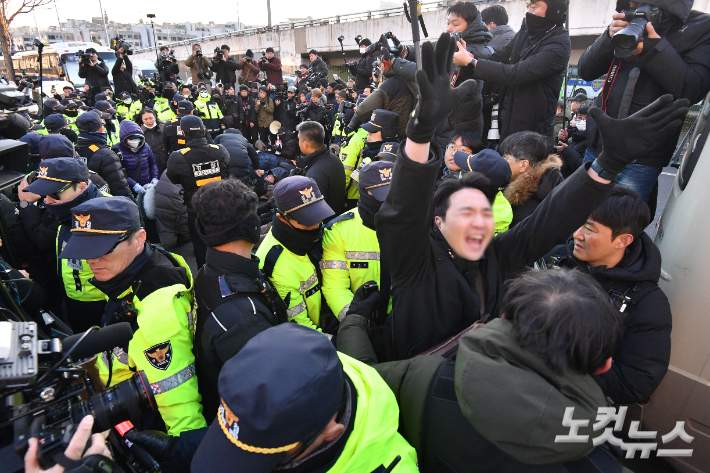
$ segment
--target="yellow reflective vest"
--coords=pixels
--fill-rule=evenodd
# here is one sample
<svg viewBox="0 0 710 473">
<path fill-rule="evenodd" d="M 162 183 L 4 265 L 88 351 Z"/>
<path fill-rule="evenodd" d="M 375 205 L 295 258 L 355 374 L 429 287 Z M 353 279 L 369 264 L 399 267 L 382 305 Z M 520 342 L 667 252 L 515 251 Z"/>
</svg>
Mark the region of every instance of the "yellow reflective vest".
<svg viewBox="0 0 710 473">
<path fill-rule="evenodd" d="M 351 200 L 357 200 L 359 197 L 357 182 L 352 181 L 351 176 L 353 172 L 361 165 L 361 154 L 362 150 L 365 146 L 368 132 L 361 127 L 350 139 L 347 145 L 340 149 L 340 158 L 345 170 L 346 180 L 346 188 L 347 192 L 346 199 Z"/>
</svg>

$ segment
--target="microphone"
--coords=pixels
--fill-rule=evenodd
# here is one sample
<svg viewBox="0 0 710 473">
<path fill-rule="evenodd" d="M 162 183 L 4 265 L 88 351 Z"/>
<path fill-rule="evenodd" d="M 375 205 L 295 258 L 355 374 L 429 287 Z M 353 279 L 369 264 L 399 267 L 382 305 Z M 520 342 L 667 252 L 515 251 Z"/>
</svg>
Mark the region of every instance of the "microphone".
<svg viewBox="0 0 710 473">
<path fill-rule="evenodd" d="M 125 346 L 132 338 L 133 334 L 130 323 L 126 322 L 122 322 L 101 328 L 88 334 L 74 350 L 71 355 L 74 360 L 88 358 L 99 353 L 111 350 L 115 347 Z M 67 353 L 78 341 L 82 337 L 83 333 L 68 336 L 62 340 L 62 353 Z"/>
</svg>

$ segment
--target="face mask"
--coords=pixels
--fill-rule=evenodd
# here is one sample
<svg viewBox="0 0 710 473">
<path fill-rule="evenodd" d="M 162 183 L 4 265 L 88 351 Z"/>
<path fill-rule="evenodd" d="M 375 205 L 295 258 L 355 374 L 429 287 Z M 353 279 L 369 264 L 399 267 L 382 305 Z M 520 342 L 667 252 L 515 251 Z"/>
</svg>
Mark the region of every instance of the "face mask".
<svg viewBox="0 0 710 473">
<path fill-rule="evenodd" d="M 169 100 L 171 100 L 175 94 L 175 91 L 171 89 L 164 89 L 162 94 L 164 98 L 166 98 Z"/>
<path fill-rule="evenodd" d="M 577 127 L 579 131 L 586 131 L 586 120 L 578 120 L 577 123 Z"/>
<path fill-rule="evenodd" d="M 28 107 L 28 111 L 30 114 L 34 114 L 38 113 L 38 105 L 36 104 L 34 104 Z"/>
<path fill-rule="evenodd" d="M 365 54 L 367 50 L 367 47 L 360 47 L 360 54 Z"/>
<path fill-rule="evenodd" d="M 129 105 L 133 102 L 132 98 L 126 98 L 123 102 L 124 104 Z"/>
<path fill-rule="evenodd" d="M 136 139 L 128 139 L 127 138 L 126 143 L 131 149 L 131 150 L 135 152 L 139 147 L 142 143 L 142 140 L 138 138 L 134 138 Z"/>
<path fill-rule="evenodd" d="M 144 125 L 147 129 L 151 129 L 155 128 L 155 127 L 157 124 L 157 122 L 154 122 L 152 126 L 149 126 L 144 124 Z"/>
<path fill-rule="evenodd" d="M 209 92 L 205 91 L 201 92 L 199 93 L 201 94 L 199 94 L 201 98 L 209 98 Z"/>
</svg>

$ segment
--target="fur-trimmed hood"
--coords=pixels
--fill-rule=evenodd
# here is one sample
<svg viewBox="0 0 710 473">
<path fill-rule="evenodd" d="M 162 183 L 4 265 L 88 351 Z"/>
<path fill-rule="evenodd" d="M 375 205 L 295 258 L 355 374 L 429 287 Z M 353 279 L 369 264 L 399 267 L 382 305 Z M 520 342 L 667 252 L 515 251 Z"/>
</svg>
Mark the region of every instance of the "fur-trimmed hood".
<svg viewBox="0 0 710 473">
<path fill-rule="evenodd" d="M 540 202 L 559 183 L 557 179 L 554 179 L 550 186 L 540 185 L 543 177 L 547 171 L 553 168 L 557 168 L 558 172 L 562 167 L 563 163 L 557 154 L 551 154 L 543 161 L 536 166 L 531 167 L 529 171 L 520 175 L 506 187 L 503 193 L 505 197 L 513 207 L 522 204 L 530 199 L 534 194 L 538 194 Z"/>
</svg>

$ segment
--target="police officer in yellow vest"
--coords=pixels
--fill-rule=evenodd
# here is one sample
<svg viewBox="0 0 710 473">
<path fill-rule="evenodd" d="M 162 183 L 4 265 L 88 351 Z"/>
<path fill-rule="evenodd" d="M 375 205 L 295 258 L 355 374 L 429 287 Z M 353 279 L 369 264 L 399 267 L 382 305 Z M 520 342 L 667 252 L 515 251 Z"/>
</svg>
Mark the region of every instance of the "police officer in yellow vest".
<svg viewBox="0 0 710 473">
<path fill-rule="evenodd" d="M 168 81 L 164 83 L 163 88 L 162 96 L 155 99 L 154 110 L 158 119 L 167 122 L 177 117 L 170 104 L 175 94 L 176 88 L 174 84 Z"/>
<path fill-rule="evenodd" d="M 45 100 L 44 105 L 44 119 L 38 123 L 42 127 L 37 127 L 36 132 L 45 135 L 49 133 L 46 128 L 44 124 L 45 119 L 53 114 L 63 114 L 67 107 L 63 105 L 57 100 L 52 98 Z"/>
<path fill-rule="evenodd" d="M 347 312 L 357 289 L 368 281 L 377 281 L 381 291 L 383 305 L 380 309 L 382 320 L 386 317 L 390 298 L 384 292 L 388 294 L 391 283 L 388 271 L 381 271 L 380 249 L 375 228 L 375 216 L 384 201 L 390 186 L 393 167 L 393 163 L 386 161 L 378 161 L 364 166 L 360 172 L 358 185 L 360 193 L 357 209 L 342 214 L 329 222 L 325 228 L 323 243 L 323 257 L 321 264 L 323 279 L 323 293 L 328 304 L 334 314 L 341 320 Z"/>
<path fill-rule="evenodd" d="M 138 370 L 144 371 L 155 397 L 159 413 L 170 436 L 205 427 L 195 371 L 193 348 L 194 304 L 190 269 L 182 258 L 146 242 L 146 232 L 141 226 L 139 210 L 134 202 L 124 197 L 96 198 L 72 209 L 71 237 L 60 256 L 64 258 L 85 260 L 94 272 L 93 284 L 105 292 L 108 301 L 102 319 L 103 326 L 122 321 L 131 323 L 134 333 L 126 349 L 117 348 L 99 358 L 97 364 L 102 381 L 108 385 L 113 385 L 131 377 Z"/>
<path fill-rule="evenodd" d="M 117 113 L 117 110 L 113 108 L 108 101 L 97 101 L 94 108 L 99 112 L 101 117 L 104 122 L 107 135 L 107 141 L 110 147 L 117 144 L 120 142 L 119 130 L 120 132 L 119 122 L 115 117 Z"/>
<path fill-rule="evenodd" d="M 223 119 L 223 115 L 218 105 L 213 101 L 209 92 L 204 85 L 202 85 L 197 98 L 194 103 L 195 113 L 201 117 L 204 123 L 206 128 L 214 138 L 217 134 L 221 133 L 221 120 Z"/>
<path fill-rule="evenodd" d="M 122 91 L 118 96 L 120 101 L 117 105 L 116 108 L 119 117 L 119 121 L 126 119 L 132 120 L 135 114 L 141 110 L 142 106 L 139 101 L 134 101 L 130 94 L 126 91 Z"/>
<path fill-rule="evenodd" d="M 259 247 L 256 255 L 260 260 L 260 269 L 269 278 L 287 307 L 288 319 L 310 328 L 327 332 L 331 329 L 334 322 L 323 307 L 321 294 L 322 278 L 319 264 L 321 259 L 323 230 L 322 221 L 335 213 L 325 201 L 315 181 L 304 176 L 290 176 L 278 182 L 273 191 L 276 209 L 271 228 Z"/>
<path fill-rule="evenodd" d="M 62 280 L 66 296 L 65 300 L 70 324 L 75 332 L 83 331 L 100 322 L 105 306 L 105 295 L 89 281 L 94 275 L 87 263 L 81 258 L 67 258 L 60 255 L 71 235 L 71 210 L 82 203 L 104 196 L 90 180 L 88 168 L 85 163 L 72 157 L 60 157 L 46 160 L 40 163 L 39 172 L 36 180 L 20 190 L 20 215 L 26 227 L 31 226 L 41 212 L 31 201 L 43 196 L 46 209 L 42 230 L 37 228 L 30 232 L 35 235 L 42 233 L 53 235 L 57 261 L 57 270 Z M 47 215 L 53 219 L 46 219 Z"/>
<path fill-rule="evenodd" d="M 225 363 L 220 375 L 218 388 L 221 401 L 216 417 L 194 456 L 191 466 L 191 473 L 269 473 L 276 470 L 307 472 L 352 473 L 390 472 L 395 473 L 418 473 L 416 452 L 398 432 L 399 409 L 394 395 L 374 369 L 346 355 L 337 352 L 330 341 L 318 333 L 293 324 L 283 324 L 268 329 L 252 338 L 238 354 Z"/>
</svg>

